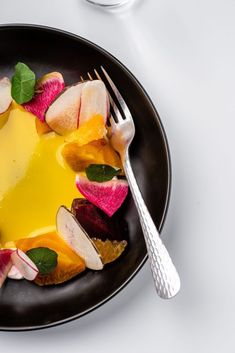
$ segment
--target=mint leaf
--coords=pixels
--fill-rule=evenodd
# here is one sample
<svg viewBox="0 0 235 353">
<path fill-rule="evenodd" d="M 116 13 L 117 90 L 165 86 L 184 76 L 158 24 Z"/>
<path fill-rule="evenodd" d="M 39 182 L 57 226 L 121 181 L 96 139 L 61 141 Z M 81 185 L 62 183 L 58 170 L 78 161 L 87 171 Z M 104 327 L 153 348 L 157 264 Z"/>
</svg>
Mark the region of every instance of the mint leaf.
<svg viewBox="0 0 235 353">
<path fill-rule="evenodd" d="M 35 89 L 35 85 L 36 81 L 35 75 L 33 71 L 31 71 L 29 67 L 23 63 L 19 62 L 15 67 L 15 73 L 12 78 L 12 82 L 11 93 L 13 99 L 19 104 L 25 103 L 29 101 L 33 98 Z"/>
<path fill-rule="evenodd" d="M 108 165 L 104 164 L 90 164 L 85 170 L 87 177 L 90 181 L 104 182 L 107 181 L 111 180 L 114 176 L 118 175 L 121 170 L 122 169 L 116 168 L 114 168 Z"/>
<path fill-rule="evenodd" d="M 26 253 L 29 258 L 34 262 L 38 269 L 40 274 L 42 275 L 46 275 L 50 273 L 56 268 L 57 264 L 57 259 L 58 255 L 55 251 L 50 249 L 46 247 L 40 247 L 36 248 L 33 248 L 27 251 Z"/>
</svg>

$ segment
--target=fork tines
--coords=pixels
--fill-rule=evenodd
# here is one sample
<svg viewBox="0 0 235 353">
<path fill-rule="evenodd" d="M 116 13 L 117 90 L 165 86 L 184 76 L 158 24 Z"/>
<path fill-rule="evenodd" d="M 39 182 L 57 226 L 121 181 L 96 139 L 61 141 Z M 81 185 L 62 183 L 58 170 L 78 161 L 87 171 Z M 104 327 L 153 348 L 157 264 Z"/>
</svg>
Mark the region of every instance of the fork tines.
<svg viewBox="0 0 235 353">
<path fill-rule="evenodd" d="M 112 112 L 113 117 L 116 122 L 121 121 L 127 119 L 132 119 L 131 114 L 121 94 L 103 66 L 99 67 L 102 71 L 103 75 L 101 75 L 105 78 L 102 78 L 98 71 L 99 70 L 94 69 L 94 73 L 96 78 L 104 82 L 106 86 L 109 97 L 111 109 L 111 114 Z M 90 72 L 87 72 L 87 77 L 88 75 L 89 80 L 94 80 Z M 82 76 L 81 75 L 81 79 L 84 83 L 84 80 Z"/>
</svg>

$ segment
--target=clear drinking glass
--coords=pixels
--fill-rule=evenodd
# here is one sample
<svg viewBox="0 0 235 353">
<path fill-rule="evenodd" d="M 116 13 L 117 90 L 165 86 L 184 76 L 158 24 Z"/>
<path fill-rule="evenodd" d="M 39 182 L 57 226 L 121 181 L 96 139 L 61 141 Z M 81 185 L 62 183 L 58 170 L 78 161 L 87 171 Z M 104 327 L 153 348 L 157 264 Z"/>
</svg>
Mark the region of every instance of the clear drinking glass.
<svg viewBox="0 0 235 353">
<path fill-rule="evenodd" d="M 85 0 L 92 4 L 104 7 L 116 7 L 124 5 L 129 3 L 133 1 L 134 0 Z"/>
</svg>

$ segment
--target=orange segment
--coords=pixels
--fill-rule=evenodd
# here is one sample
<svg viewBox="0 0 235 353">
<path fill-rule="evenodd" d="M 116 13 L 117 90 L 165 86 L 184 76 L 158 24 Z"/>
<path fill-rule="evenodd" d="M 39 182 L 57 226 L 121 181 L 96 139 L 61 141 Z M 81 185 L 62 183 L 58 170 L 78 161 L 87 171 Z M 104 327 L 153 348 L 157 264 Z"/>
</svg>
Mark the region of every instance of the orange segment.
<svg viewBox="0 0 235 353">
<path fill-rule="evenodd" d="M 19 105 L 14 101 L 13 100 L 8 109 L 8 110 L 1 114 L 0 115 L 0 130 L 3 127 L 8 120 L 10 113 L 13 109 L 17 109 L 15 108 L 22 110 L 20 111 L 24 111 L 24 108 L 20 105 Z"/>
<path fill-rule="evenodd" d="M 85 270 L 85 264 L 82 258 L 75 253 L 63 240 L 56 232 L 41 235 L 31 238 L 27 238 L 16 241 L 16 247 L 20 249 L 25 252 L 30 249 L 40 247 L 47 247 L 55 251 L 58 255 L 58 263 L 56 268 L 51 274 L 43 276 L 39 274 L 34 281 L 39 285 L 45 285 L 58 284 L 67 281 L 81 272 Z"/>
<path fill-rule="evenodd" d="M 36 128 L 38 135 L 40 135 L 40 136 L 46 133 L 53 131 L 46 122 L 42 122 L 37 118 L 35 118 L 35 122 Z"/>
<path fill-rule="evenodd" d="M 10 109 L 7 110 L 7 111 L 1 114 L 0 115 L 0 129 L 4 126 L 8 119 L 10 111 Z"/>
<path fill-rule="evenodd" d="M 87 121 L 80 127 L 78 129 L 67 136 L 66 140 L 70 142 L 75 142 L 80 146 L 84 145 L 92 141 L 97 140 L 102 138 L 106 135 L 107 131 L 105 125 L 103 116 L 98 114 L 98 115 L 93 116 L 92 118 Z"/>
<path fill-rule="evenodd" d="M 117 153 L 114 151 L 109 142 L 104 139 L 94 141 L 82 146 L 80 146 L 75 142 L 68 143 L 63 147 L 62 154 L 65 160 L 72 169 L 76 172 L 84 171 L 85 168 L 90 164 L 107 164 L 112 166 L 118 168 L 122 169 L 121 161 Z"/>
<path fill-rule="evenodd" d="M 99 239 L 95 238 L 92 238 L 92 240 L 96 246 L 101 256 L 103 264 L 106 264 L 115 261 L 122 253 L 125 249 L 127 245 L 127 244 L 126 240 L 118 241 L 114 240 L 114 241 L 107 240 L 103 241 Z"/>
</svg>

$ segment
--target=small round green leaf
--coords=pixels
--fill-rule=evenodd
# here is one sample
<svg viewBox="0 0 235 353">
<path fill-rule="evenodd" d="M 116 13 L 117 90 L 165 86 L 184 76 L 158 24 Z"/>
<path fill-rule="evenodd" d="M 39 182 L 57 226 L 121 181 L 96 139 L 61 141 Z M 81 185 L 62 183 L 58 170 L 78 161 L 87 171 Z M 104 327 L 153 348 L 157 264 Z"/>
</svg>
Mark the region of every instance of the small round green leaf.
<svg viewBox="0 0 235 353">
<path fill-rule="evenodd" d="M 85 170 L 87 178 L 91 181 L 102 182 L 108 181 L 112 179 L 113 179 L 114 176 L 118 175 L 121 170 L 122 169 L 117 168 L 113 168 L 112 166 L 104 164 L 90 164 Z"/>
<path fill-rule="evenodd" d="M 36 80 L 34 72 L 26 65 L 23 63 L 19 62 L 15 67 L 15 72 L 12 78 L 12 82 L 11 93 L 13 99 L 19 104 L 25 103 L 29 101 L 33 98 L 35 90 L 35 86 Z"/>
<path fill-rule="evenodd" d="M 26 253 L 29 258 L 34 262 L 38 269 L 40 274 L 42 275 L 46 275 L 50 273 L 56 268 L 58 255 L 55 251 L 50 249 L 46 247 L 40 247 L 36 248 L 33 248 L 27 251 Z"/>
</svg>

